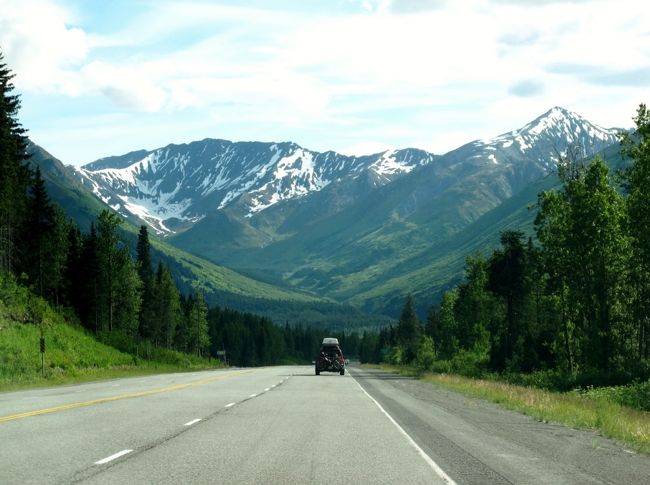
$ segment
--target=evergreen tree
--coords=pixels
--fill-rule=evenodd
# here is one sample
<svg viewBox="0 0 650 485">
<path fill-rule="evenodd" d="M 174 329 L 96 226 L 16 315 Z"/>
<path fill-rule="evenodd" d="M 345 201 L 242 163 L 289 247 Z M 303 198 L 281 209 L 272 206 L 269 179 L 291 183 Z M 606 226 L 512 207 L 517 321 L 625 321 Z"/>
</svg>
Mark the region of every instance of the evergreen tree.
<svg viewBox="0 0 650 485">
<path fill-rule="evenodd" d="M 458 291 L 454 289 L 443 294 L 440 305 L 432 307 L 428 313 L 426 330 L 429 337 L 433 340 L 433 344 L 440 358 L 444 359 L 448 359 L 454 356 L 458 349 L 458 325 L 455 316 L 455 307 L 458 300 Z"/>
<path fill-rule="evenodd" d="M 182 318 L 182 312 L 179 293 L 172 279 L 170 269 L 159 263 L 156 275 L 155 293 L 156 297 L 156 305 L 155 320 L 158 324 L 159 333 L 155 341 L 163 345 L 168 348 L 171 348 L 177 328 Z"/>
<path fill-rule="evenodd" d="M 76 292 L 79 296 L 78 303 L 78 312 L 83 325 L 87 328 L 97 333 L 101 330 L 101 309 L 103 305 L 102 297 L 103 279 L 101 273 L 99 249 L 99 240 L 96 229 L 95 222 L 91 223 L 90 232 L 84 237 L 82 245 L 81 256 L 79 262 L 79 273 L 81 277 L 79 278 Z"/>
<path fill-rule="evenodd" d="M 139 317 L 139 335 L 156 343 L 161 341 L 161 333 L 160 322 L 156 317 L 156 300 L 158 296 L 155 293 L 154 277 L 150 255 L 151 251 L 148 233 L 146 226 L 142 225 L 139 232 L 136 250 L 137 254 L 137 266 L 138 272 L 142 285 L 142 302 Z"/>
<path fill-rule="evenodd" d="M 492 342 L 491 366 L 498 370 L 503 370 L 508 363 L 515 357 L 515 349 L 525 331 L 526 320 L 523 314 L 524 302 L 527 293 L 526 278 L 527 265 L 526 252 L 523 243 L 523 233 L 516 231 L 504 231 L 501 236 L 501 248 L 495 251 L 489 261 L 488 289 L 504 302 L 506 316 L 504 324 L 494 324 L 491 330 Z"/>
<path fill-rule="evenodd" d="M 454 313 L 457 324 L 457 335 L 459 348 L 466 350 L 471 350 L 477 345 L 484 344 L 487 337 L 487 333 L 494 310 L 495 303 L 492 294 L 487 290 L 488 278 L 488 266 L 486 261 L 479 256 L 467 258 L 465 266 L 465 281 L 458 285 L 457 301 L 454 306 Z"/>
<path fill-rule="evenodd" d="M 397 329 L 398 343 L 403 348 L 404 354 L 404 362 L 411 362 L 415 359 L 421 333 L 421 326 L 415 312 L 413 296 L 409 293 L 406 297 L 403 309 L 399 320 Z"/>
<path fill-rule="evenodd" d="M 101 329 L 110 331 L 119 330 L 134 339 L 138 338 L 139 316 L 141 305 L 141 293 L 142 283 L 139 277 L 137 265 L 131 258 L 128 248 L 119 240 L 118 229 L 122 222 L 121 217 L 117 214 L 105 210 L 100 213 L 97 223 L 98 230 L 97 241 L 97 248 L 98 272 L 100 276 L 98 280 L 98 301 Z"/>
<path fill-rule="evenodd" d="M 131 258 L 129 251 L 127 247 L 116 248 L 114 259 L 114 283 L 116 283 L 112 294 L 113 302 L 113 320 L 111 328 L 117 329 L 123 332 L 133 339 L 137 339 L 138 335 L 138 327 L 139 321 L 138 317 L 141 307 L 141 289 L 142 283 L 138 275 L 136 264 Z"/>
<path fill-rule="evenodd" d="M 203 293 L 196 289 L 194 294 L 189 300 L 187 316 L 187 341 L 190 351 L 198 356 L 204 355 L 210 344 L 207 320 L 207 316 L 208 312 Z"/>
<path fill-rule="evenodd" d="M 31 285 L 38 295 L 56 303 L 63 285 L 63 276 L 67 254 L 67 235 L 69 224 L 61 208 L 50 201 L 39 167 L 36 167 L 33 183 L 28 194 L 26 216 L 20 227 L 21 243 L 18 269 L 26 274 Z"/>
<path fill-rule="evenodd" d="M 84 278 L 85 269 L 82 264 L 83 246 L 83 237 L 79 228 L 75 223 L 68 226 L 66 257 L 64 265 L 62 296 L 62 303 L 75 309 L 79 317 L 81 317 L 80 309 L 82 305 L 81 299 L 83 298 L 81 290 L 81 283 Z"/>
<path fill-rule="evenodd" d="M 28 141 L 25 132 L 18 120 L 18 111 L 20 107 L 20 100 L 18 95 L 12 94 L 14 87 L 11 81 L 14 75 L 6 65 L 0 51 L 0 271 L 11 271 L 14 266 L 14 253 L 18 227 L 23 218 L 26 204 L 26 193 L 30 180 L 30 172 L 25 162 L 28 158 L 26 151 Z"/>
</svg>

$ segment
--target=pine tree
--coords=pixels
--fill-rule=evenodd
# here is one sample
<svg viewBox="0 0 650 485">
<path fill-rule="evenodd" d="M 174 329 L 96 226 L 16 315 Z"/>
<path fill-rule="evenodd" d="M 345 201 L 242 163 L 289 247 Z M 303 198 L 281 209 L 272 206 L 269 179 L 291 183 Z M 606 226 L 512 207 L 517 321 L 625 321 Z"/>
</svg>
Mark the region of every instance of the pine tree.
<svg viewBox="0 0 650 485">
<path fill-rule="evenodd" d="M 104 210 L 99 214 L 97 227 L 98 231 L 97 244 L 98 265 L 100 277 L 98 287 L 98 294 L 100 330 L 113 331 L 116 300 L 116 292 L 120 284 L 119 277 L 121 259 L 119 254 L 117 229 L 122 222 L 118 214 Z"/>
<path fill-rule="evenodd" d="M 210 342 L 209 337 L 207 319 L 208 310 L 202 291 L 196 290 L 194 294 L 189 300 L 187 319 L 187 335 L 189 350 L 199 356 L 203 355 L 209 346 Z"/>
<path fill-rule="evenodd" d="M 86 269 L 82 265 L 83 243 L 83 237 L 79 227 L 75 224 L 70 224 L 68 227 L 66 257 L 64 265 L 62 291 L 62 303 L 75 309 L 80 317 L 81 297 L 82 299 L 80 284 L 83 279 L 83 274 Z"/>
<path fill-rule="evenodd" d="M 172 279 L 170 269 L 159 263 L 156 275 L 155 293 L 156 297 L 156 306 L 155 319 L 160 330 L 158 342 L 168 348 L 172 346 L 176 332 L 182 318 L 182 313 L 180 297 L 179 293 Z"/>
<path fill-rule="evenodd" d="M 151 249 L 147 230 L 146 226 L 142 225 L 139 232 L 136 251 L 137 251 L 137 267 L 139 276 L 142 283 L 142 303 L 139 318 L 139 335 L 146 339 L 150 339 L 157 343 L 161 341 L 160 328 L 159 321 L 156 317 L 156 299 L 154 279 L 150 253 Z"/>
<path fill-rule="evenodd" d="M 139 321 L 138 317 L 141 307 L 141 289 L 142 283 L 138 275 L 136 264 L 131 258 L 129 251 L 127 247 L 122 247 L 116 249 L 114 264 L 115 262 L 115 269 L 114 278 L 115 286 L 113 294 L 114 303 L 113 320 L 113 326 L 135 340 L 138 336 L 138 327 Z"/>
<path fill-rule="evenodd" d="M 101 299 L 102 279 L 100 272 L 99 240 L 94 221 L 91 225 L 89 233 L 83 238 L 82 248 L 79 263 L 79 276 L 78 283 L 75 287 L 78 295 L 78 312 L 83 325 L 87 328 L 97 333 L 101 330 L 101 313 L 102 303 Z"/>
<path fill-rule="evenodd" d="M 12 93 L 14 87 L 11 81 L 14 75 L 3 61 L 3 56 L 0 51 L 0 271 L 9 271 L 13 269 L 14 263 L 14 253 L 18 227 L 23 218 L 26 204 L 26 193 L 30 180 L 30 172 L 25 162 L 28 158 L 26 151 L 28 141 L 24 131 L 17 119 L 20 102 L 19 96 Z"/>
<path fill-rule="evenodd" d="M 67 256 L 67 235 L 69 224 L 61 208 L 50 202 L 39 167 L 36 167 L 33 184 L 30 188 L 27 204 L 26 216 L 20 227 L 21 241 L 19 268 L 28 276 L 28 280 L 38 295 L 46 298 L 53 302 L 58 303 L 58 297 L 63 284 L 63 275 L 65 263 Z"/>
<path fill-rule="evenodd" d="M 505 325 L 492 325 L 491 334 L 493 339 L 491 361 L 493 368 L 501 371 L 515 356 L 515 348 L 525 331 L 526 320 L 523 314 L 524 300 L 527 294 L 526 279 L 527 264 L 526 253 L 523 243 L 523 233 L 516 231 L 506 231 L 501 234 L 501 241 L 502 247 L 494 252 L 489 262 L 488 289 L 504 302 L 506 312 Z"/>
<path fill-rule="evenodd" d="M 439 306 L 435 306 L 430 309 L 427 316 L 427 324 L 426 328 L 427 334 L 433 341 L 439 357 L 444 359 L 448 359 L 454 356 L 458 349 L 458 324 L 455 315 L 455 309 L 458 299 L 458 291 L 454 289 L 443 294 L 441 302 Z"/>
<path fill-rule="evenodd" d="M 404 359 L 405 363 L 411 362 L 415 359 L 421 333 L 421 326 L 415 312 L 413 296 L 409 293 L 406 298 L 398 324 L 397 332 L 399 345 L 403 348 L 404 354 Z"/>
<path fill-rule="evenodd" d="M 488 269 L 487 262 L 479 256 L 467 257 L 465 268 L 465 281 L 458 286 L 458 297 L 454 307 L 454 313 L 457 324 L 457 334 L 459 347 L 465 350 L 472 350 L 477 344 L 483 344 L 487 336 L 487 330 L 494 312 L 495 303 L 492 294 L 487 290 L 488 276 Z"/>
</svg>

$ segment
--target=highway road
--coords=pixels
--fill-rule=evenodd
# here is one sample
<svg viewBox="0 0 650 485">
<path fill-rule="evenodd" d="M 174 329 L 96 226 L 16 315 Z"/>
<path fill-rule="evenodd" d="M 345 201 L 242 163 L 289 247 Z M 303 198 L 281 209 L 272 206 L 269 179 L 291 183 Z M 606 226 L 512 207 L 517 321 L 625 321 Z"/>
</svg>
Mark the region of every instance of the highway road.
<svg viewBox="0 0 650 485">
<path fill-rule="evenodd" d="M 0 394 L 0 484 L 49 483 L 275 483 L 435 484 L 550 483 L 556 484 L 649 483 L 650 457 L 633 453 L 593 433 L 537 421 L 481 401 L 439 389 L 419 381 L 377 371 L 353 368 L 344 376 L 326 373 L 316 377 L 311 366 L 288 366 L 157 375 Z"/>
</svg>

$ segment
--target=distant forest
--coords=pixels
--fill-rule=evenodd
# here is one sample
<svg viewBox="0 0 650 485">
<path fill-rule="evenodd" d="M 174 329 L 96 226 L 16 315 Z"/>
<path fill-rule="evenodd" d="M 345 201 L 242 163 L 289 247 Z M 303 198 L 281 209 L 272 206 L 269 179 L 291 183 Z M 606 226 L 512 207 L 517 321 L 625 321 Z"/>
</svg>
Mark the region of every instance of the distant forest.
<svg viewBox="0 0 650 485">
<path fill-rule="evenodd" d="M 411 296 L 407 297 L 397 329 L 363 336 L 359 355 L 363 361 L 414 365 L 419 368 L 477 376 L 492 372 L 515 376 L 523 382 L 554 388 L 569 388 L 576 385 L 619 384 L 650 377 L 650 111 L 642 104 L 635 117 L 636 129 L 632 134 L 621 134 L 621 152 L 631 163 L 626 170 L 612 174 L 603 160 L 597 157 L 590 161 L 564 158 L 557 167 L 562 187 L 539 194 L 535 224 L 536 241 L 516 230 L 501 233 L 501 246 L 488 257 L 476 256 L 467 258 L 464 281 L 444 294 L 440 303 L 431 307 L 424 326 L 416 317 Z"/>
</svg>

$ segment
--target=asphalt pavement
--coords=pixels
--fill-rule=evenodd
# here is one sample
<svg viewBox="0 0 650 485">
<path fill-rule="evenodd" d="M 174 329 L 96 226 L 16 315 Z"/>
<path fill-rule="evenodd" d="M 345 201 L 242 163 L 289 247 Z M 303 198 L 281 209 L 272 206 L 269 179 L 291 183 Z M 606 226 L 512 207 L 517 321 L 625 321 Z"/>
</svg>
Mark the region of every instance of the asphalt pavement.
<svg viewBox="0 0 650 485">
<path fill-rule="evenodd" d="M 315 377 L 312 366 L 287 366 L 158 375 L 0 394 L 0 484 L 47 483 L 240 483 L 315 484 L 450 483 L 647 483 L 650 476 L 650 457 L 633 453 L 592 433 L 540 422 L 409 378 L 353 367 L 343 376 L 329 372 Z"/>
</svg>

